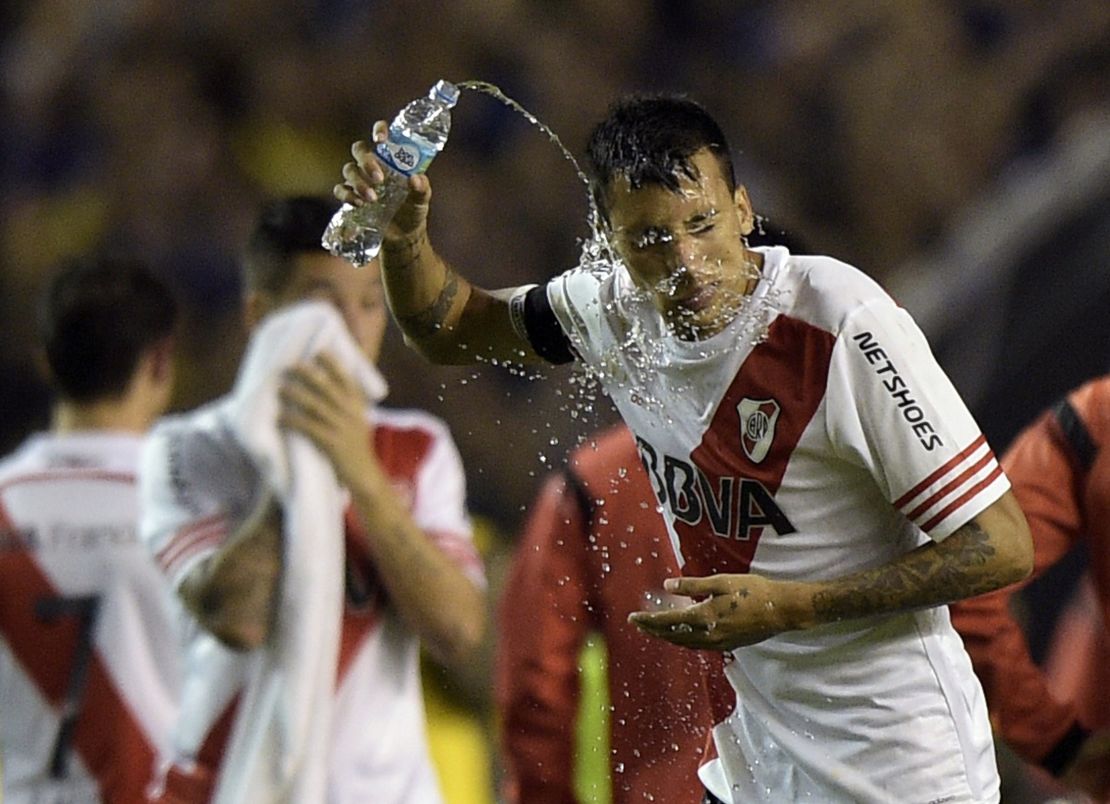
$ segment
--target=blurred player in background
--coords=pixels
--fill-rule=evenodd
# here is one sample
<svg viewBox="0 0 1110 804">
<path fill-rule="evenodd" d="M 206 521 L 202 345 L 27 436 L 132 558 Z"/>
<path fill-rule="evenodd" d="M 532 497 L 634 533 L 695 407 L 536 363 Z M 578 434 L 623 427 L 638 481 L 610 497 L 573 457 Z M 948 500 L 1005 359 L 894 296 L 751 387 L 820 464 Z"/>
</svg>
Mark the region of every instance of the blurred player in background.
<svg viewBox="0 0 1110 804">
<path fill-rule="evenodd" d="M 1034 541 L 1036 578 L 1080 545 L 1086 547 L 1090 568 L 1090 588 L 1098 605 L 1090 615 L 1102 633 L 1092 640 L 1088 627 L 1070 632 L 1084 639 L 1056 646 L 1055 655 L 1070 655 L 1072 673 L 1104 659 L 1110 627 L 1110 448 L 1110 376 L 1084 384 L 1043 414 L 1019 435 L 1001 461 L 1029 522 Z M 1110 800 L 1110 711 L 1090 681 L 1073 686 L 1076 697 L 1060 701 L 1046 672 L 1033 663 L 1026 639 L 1010 607 L 1016 588 L 1009 588 L 965 601 L 953 607 L 953 622 L 963 637 L 983 686 L 993 721 L 1003 740 L 1025 760 L 1040 766 L 1073 789 L 1079 789 L 1101 801 Z M 1090 675 L 1092 680 L 1106 677 L 1104 666 Z"/>
<path fill-rule="evenodd" d="M 613 804 L 649 801 L 697 804 L 702 796 L 690 782 L 705 757 L 713 723 L 707 682 L 721 675 L 719 654 L 685 651 L 660 641 L 647 641 L 627 625 L 627 615 L 664 596 L 663 581 L 678 574 L 669 539 L 631 433 L 622 424 L 604 432 L 571 453 L 566 469 L 546 480 L 531 511 L 500 602 L 496 691 L 506 768 L 505 799 L 513 804 L 563 804 L 580 800 L 574 786 L 576 719 L 580 704 L 580 655 L 589 636 L 600 633 L 607 658 L 609 753 L 606 759 Z M 725 695 L 722 717 L 731 709 L 731 695 Z"/>
<path fill-rule="evenodd" d="M 166 286 L 143 265 L 125 260 L 83 260 L 64 267 L 50 283 L 41 308 L 41 341 L 56 397 L 50 431 L 34 435 L 0 464 L 0 753 L 3 759 L 3 800 L 6 804 L 51 801 L 134 803 L 143 799 L 175 716 L 179 678 L 176 604 L 138 535 L 139 499 L 137 476 L 142 436 L 169 403 L 173 379 L 173 336 L 178 306 Z"/>
<path fill-rule="evenodd" d="M 280 423 L 308 437 L 326 458 L 350 500 L 346 516 L 346 587 L 331 739 L 313 748 L 327 763 L 328 802 L 433 802 L 441 800 L 426 746 L 418 664 L 420 642 L 439 657 L 458 660 L 477 645 L 485 626 L 484 574 L 470 535 L 461 462 L 446 426 L 426 413 L 371 407 L 363 391 L 334 359 L 325 354 L 291 368 L 281 385 Z M 258 650 L 267 650 L 282 571 L 281 508 L 272 500 L 226 422 L 227 397 L 189 414 L 166 419 L 157 426 L 144 459 L 146 514 L 143 533 L 180 596 L 203 629 L 190 647 L 188 684 L 197 690 L 198 709 L 185 708 L 175 734 L 174 757 L 161 796 L 165 802 L 203 802 L 217 789 L 228 732 L 235 727 L 238 669 Z M 327 200 L 299 197 L 270 202 L 262 211 L 248 245 L 245 261 L 246 315 L 251 328 L 305 300 L 322 300 L 334 306 L 366 360 L 376 361 L 388 319 L 377 265 L 358 270 L 320 249 L 320 236 L 337 205 Z"/>
</svg>

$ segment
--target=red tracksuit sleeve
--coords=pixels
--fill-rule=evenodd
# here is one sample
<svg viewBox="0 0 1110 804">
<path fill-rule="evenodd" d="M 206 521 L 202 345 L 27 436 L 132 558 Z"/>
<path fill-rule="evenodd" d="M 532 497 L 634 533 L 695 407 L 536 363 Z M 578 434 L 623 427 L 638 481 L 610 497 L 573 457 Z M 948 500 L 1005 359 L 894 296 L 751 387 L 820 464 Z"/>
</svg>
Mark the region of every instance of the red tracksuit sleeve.
<svg viewBox="0 0 1110 804">
<path fill-rule="evenodd" d="M 993 593 L 957 603 L 951 609 L 954 624 L 963 637 L 984 690 L 994 726 L 1008 745 L 1030 762 L 1041 762 L 1076 723 L 1075 707 L 1052 697 L 1044 674 L 1033 661 L 1021 628 L 1013 615 L 1010 600 L 1019 587 L 1011 586 Z M 1027 519 L 1035 542 L 1035 578 L 1063 557 L 1082 535 L 1084 524 L 1082 512 L 1082 481 L 1078 463 L 1052 412 L 1045 414 L 1021 434 L 1001 461 Z"/>
<path fill-rule="evenodd" d="M 586 554 L 583 514 L 560 476 L 547 480 L 532 511 L 514 557 L 507 584 L 499 604 L 500 637 L 496 656 L 495 693 L 499 712 L 500 735 L 506 767 L 505 800 L 508 804 L 574 804 L 573 759 L 579 685 L 578 655 L 589 628 L 589 597 L 582 558 Z"/>
</svg>

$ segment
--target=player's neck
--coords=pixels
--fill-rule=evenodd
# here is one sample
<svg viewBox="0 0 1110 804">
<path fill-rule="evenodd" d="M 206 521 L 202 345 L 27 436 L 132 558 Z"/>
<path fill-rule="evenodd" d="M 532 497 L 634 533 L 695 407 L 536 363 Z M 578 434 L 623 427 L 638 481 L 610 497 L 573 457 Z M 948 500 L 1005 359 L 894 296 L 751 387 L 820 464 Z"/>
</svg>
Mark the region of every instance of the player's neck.
<svg viewBox="0 0 1110 804">
<path fill-rule="evenodd" d="M 141 434 L 147 430 L 151 422 L 151 413 L 125 396 L 118 400 L 99 401 L 90 403 L 78 403 L 62 400 L 55 405 L 52 416 L 51 431 L 58 434 L 95 431 L 106 431 Z"/>
<path fill-rule="evenodd" d="M 749 295 L 753 292 L 761 277 L 764 264 L 764 254 L 745 247 L 743 252 L 744 256 L 744 266 L 747 277 L 746 284 L 745 295 Z"/>
</svg>

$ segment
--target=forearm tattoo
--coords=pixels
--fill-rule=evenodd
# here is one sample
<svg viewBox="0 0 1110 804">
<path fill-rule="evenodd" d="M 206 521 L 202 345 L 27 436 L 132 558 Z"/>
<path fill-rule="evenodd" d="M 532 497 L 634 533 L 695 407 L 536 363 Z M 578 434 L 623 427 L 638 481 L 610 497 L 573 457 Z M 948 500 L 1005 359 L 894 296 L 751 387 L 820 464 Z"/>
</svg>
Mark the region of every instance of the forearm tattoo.
<svg viewBox="0 0 1110 804">
<path fill-rule="evenodd" d="M 434 334 L 439 331 L 450 310 L 459 291 L 459 280 L 456 274 L 448 274 L 447 280 L 435 301 L 428 307 L 422 311 L 404 316 L 398 316 L 398 322 L 406 334 L 415 338 L 423 338 Z"/>
<path fill-rule="evenodd" d="M 944 604 L 994 590 L 1012 581 L 1002 570 L 991 566 L 996 553 L 989 534 L 974 521 L 963 526 L 941 543 L 927 545 L 917 549 L 891 564 L 857 574 L 833 583 L 815 594 L 812 600 L 815 612 L 820 622 L 831 622 L 885 612 L 899 611 Z"/>
<path fill-rule="evenodd" d="M 414 238 L 407 238 L 399 245 L 391 243 L 383 243 L 382 256 L 382 270 L 392 273 L 404 273 L 409 271 L 422 255 L 423 247 L 427 241 L 427 232 L 423 228 Z"/>
</svg>

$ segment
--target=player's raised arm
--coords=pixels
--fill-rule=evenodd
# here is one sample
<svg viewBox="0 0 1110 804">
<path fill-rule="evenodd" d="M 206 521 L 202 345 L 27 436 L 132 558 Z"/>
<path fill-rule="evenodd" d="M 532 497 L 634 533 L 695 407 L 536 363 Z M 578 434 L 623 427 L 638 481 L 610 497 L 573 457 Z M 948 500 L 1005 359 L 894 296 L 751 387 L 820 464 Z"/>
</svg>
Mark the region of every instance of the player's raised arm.
<svg viewBox="0 0 1110 804">
<path fill-rule="evenodd" d="M 532 363 L 539 359 L 527 340 L 514 329 L 510 313 L 510 300 L 515 290 L 488 291 L 471 284 L 456 272 L 434 250 L 427 234 L 427 221 L 432 191 L 427 175 L 417 174 L 410 178 L 410 193 L 384 232 L 381 255 L 382 273 L 390 309 L 409 344 L 431 361 L 440 364 L 463 364 L 493 359 Z M 335 197 L 356 207 L 377 199 L 374 189 L 383 183 L 385 167 L 376 159 L 372 144 L 360 140 L 352 145 L 353 160 L 342 167 L 344 182 L 335 186 Z M 387 136 L 388 125 L 381 120 L 374 127 L 374 141 L 382 141 Z"/>
</svg>

